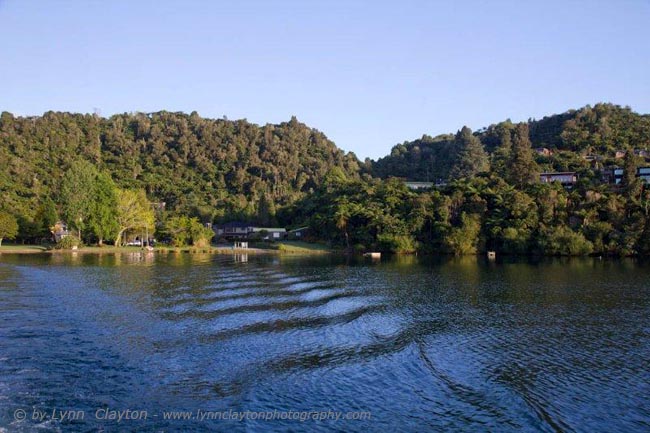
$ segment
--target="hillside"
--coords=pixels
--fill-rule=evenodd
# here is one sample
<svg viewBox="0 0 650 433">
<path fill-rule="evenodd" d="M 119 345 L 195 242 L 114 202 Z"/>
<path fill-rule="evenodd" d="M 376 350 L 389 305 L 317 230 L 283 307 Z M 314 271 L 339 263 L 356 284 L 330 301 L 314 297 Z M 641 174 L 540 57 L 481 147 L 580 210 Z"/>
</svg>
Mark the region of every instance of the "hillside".
<svg viewBox="0 0 650 433">
<path fill-rule="evenodd" d="M 598 104 L 593 107 L 589 106 L 536 120 L 531 119 L 527 122 L 530 133 L 530 140 L 533 148 L 547 148 L 552 155 L 538 155 L 537 162 L 543 170 L 578 170 L 592 167 L 592 158 L 584 159 L 587 155 L 596 156 L 601 166 L 617 164 L 615 156 L 617 150 L 639 149 L 646 150 L 650 149 L 650 115 L 637 114 L 629 108 L 610 104 Z M 372 163 L 372 175 L 384 178 L 392 176 L 424 181 L 439 181 L 448 180 L 452 169 L 458 158 L 459 145 L 452 134 L 446 134 L 433 138 L 426 135 L 419 139 L 394 146 L 390 154 Z M 515 126 L 508 120 L 474 132 L 488 153 L 492 154 L 503 144 L 506 133 L 511 132 Z"/>
<path fill-rule="evenodd" d="M 337 168 L 352 178 L 358 175 L 359 168 L 356 156 L 342 152 L 322 133 L 299 122 L 294 118 L 282 124 L 258 126 L 245 120 L 207 119 L 196 114 L 163 112 L 123 114 L 107 118 L 91 115 L 51 112 L 36 117 L 17 117 L 5 111 L 0 117 L 0 182 L 1 209 L 16 215 L 23 223 L 35 220 L 38 207 L 50 197 L 57 205 L 62 177 L 74 161 L 81 159 L 91 162 L 100 170 L 109 174 L 120 188 L 144 188 L 151 201 L 166 203 L 166 209 L 175 213 L 195 215 L 206 221 L 227 218 L 257 218 L 261 212 L 267 218 L 275 212 L 275 208 L 294 202 L 319 185 L 330 170 Z"/>
<path fill-rule="evenodd" d="M 243 219 L 267 225 L 310 227 L 309 237 L 349 250 L 473 254 L 492 250 L 500 254 L 603 255 L 650 255 L 650 192 L 637 167 L 649 164 L 650 117 L 612 104 L 599 105 L 517 124 L 507 121 L 473 132 L 465 126 L 455 134 L 428 137 L 393 147 L 391 155 L 361 169 L 355 154 L 345 154 L 320 132 L 293 119 L 282 124 L 260 126 L 244 121 L 215 120 L 179 113 L 122 114 L 103 119 L 99 116 L 48 112 L 42 116 L 25 118 L 1 113 L 0 127 L 0 211 L 5 232 L 16 233 L 19 241 L 36 242 L 49 235 L 49 228 L 60 218 L 65 219 L 85 242 L 121 241 L 121 234 L 145 225 L 153 227 L 154 214 L 147 202 L 166 202 L 165 211 L 155 214 L 156 232 L 179 244 L 208 242 L 212 234 L 201 223 Z M 395 177 L 439 181 L 445 185 L 416 193 Z M 547 177 L 543 183 L 538 173 L 551 170 L 574 170 L 578 172 L 566 185 Z M 132 202 L 140 204 L 152 214 L 128 225 Z M 600 169 L 614 165 L 623 166 L 617 186 Z"/>
</svg>

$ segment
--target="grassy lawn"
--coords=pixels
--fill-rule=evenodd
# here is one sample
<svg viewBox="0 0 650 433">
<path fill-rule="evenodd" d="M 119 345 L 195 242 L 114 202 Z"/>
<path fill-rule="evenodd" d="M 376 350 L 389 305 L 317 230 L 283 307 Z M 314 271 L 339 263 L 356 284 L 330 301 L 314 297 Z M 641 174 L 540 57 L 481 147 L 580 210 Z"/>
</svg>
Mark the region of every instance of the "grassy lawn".
<svg viewBox="0 0 650 433">
<path fill-rule="evenodd" d="M 298 241 L 281 241 L 279 242 L 254 244 L 248 252 L 253 253 L 257 252 L 261 253 L 265 252 L 269 253 L 276 252 L 294 254 L 322 254 L 332 252 L 327 246 L 321 244 Z M 219 253 L 221 254 L 233 252 L 232 247 L 227 245 L 210 245 L 212 246 L 200 247 L 187 246 L 178 248 L 169 246 L 156 246 L 154 251 L 165 253 L 187 252 L 194 253 Z M 58 250 L 38 245 L 25 245 L 3 244 L 0 248 L 0 253 L 13 253 L 18 254 L 37 253 L 47 251 L 53 253 L 60 253 L 73 252 L 69 249 Z M 139 252 L 144 250 L 138 246 L 130 246 L 116 247 L 112 245 L 106 245 L 101 247 L 94 245 L 80 247 L 76 252 L 81 253 L 97 253 L 95 254 L 112 253 Z"/>
<path fill-rule="evenodd" d="M 9 253 L 24 253 L 31 252 L 36 253 L 46 251 L 47 247 L 36 245 L 22 245 L 4 244 L 4 242 L 0 248 L 0 253 L 4 252 Z"/>
<path fill-rule="evenodd" d="M 279 251 L 288 253 L 317 254 L 327 253 L 331 251 L 327 246 L 320 244 L 314 243 L 310 243 L 299 241 L 283 241 L 279 242 L 276 242 Z"/>
</svg>

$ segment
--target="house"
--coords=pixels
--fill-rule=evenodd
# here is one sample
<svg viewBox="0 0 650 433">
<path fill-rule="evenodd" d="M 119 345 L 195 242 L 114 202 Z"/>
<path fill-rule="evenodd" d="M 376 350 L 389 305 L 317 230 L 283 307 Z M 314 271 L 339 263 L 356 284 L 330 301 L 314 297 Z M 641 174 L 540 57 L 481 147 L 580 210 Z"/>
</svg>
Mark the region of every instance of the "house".
<svg viewBox="0 0 650 433">
<path fill-rule="evenodd" d="M 241 239 L 258 238 L 267 240 L 271 239 L 276 240 L 286 237 L 286 228 L 279 228 L 257 227 L 250 223 L 238 221 L 234 222 L 229 222 L 219 226 L 213 227 L 216 236 L 228 239 Z"/>
<path fill-rule="evenodd" d="M 155 210 L 153 211 L 160 212 L 165 211 L 166 207 L 166 202 L 150 202 L 150 206 Z"/>
<path fill-rule="evenodd" d="M 614 167 L 603 171 L 602 180 L 608 183 L 617 185 L 621 183 L 623 176 L 624 172 L 623 168 Z M 647 183 L 650 183 L 650 167 L 638 167 L 636 177 L 642 180 Z"/>
<path fill-rule="evenodd" d="M 310 227 L 301 227 L 291 230 L 290 229 L 287 233 L 287 238 L 291 240 L 302 240 L 309 237 L 311 232 Z"/>
<path fill-rule="evenodd" d="M 564 186 L 570 186 L 574 185 L 577 181 L 577 176 L 576 172 L 548 172 L 540 174 L 540 181 L 543 183 L 560 182 Z"/>
<path fill-rule="evenodd" d="M 49 229 L 54 237 L 54 239 L 57 243 L 61 241 L 61 239 L 62 239 L 70 235 L 70 233 L 65 222 L 61 221 L 57 221 L 54 226 Z"/>
<path fill-rule="evenodd" d="M 432 182 L 408 181 L 406 181 L 405 184 L 409 189 L 414 190 L 423 190 L 431 188 L 434 186 L 434 183 Z"/>
<path fill-rule="evenodd" d="M 637 177 L 649 184 L 650 184 L 650 167 L 639 167 L 637 170 Z"/>
<path fill-rule="evenodd" d="M 614 167 L 603 170 L 601 178 L 603 182 L 611 184 L 620 184 L 623 174 L 623 169 L 621 168 Z"/>
<path fill-rule="evenodd" d="M 234 238 L 247 238 L 249 233 L 252 229 L 252 224 L 244 222 L 238 221 L 229 222 L 219 226 L 213 229 L 216 235 L 222 237 L 234 239 Z"/>
<path fill-rule="evenodd" d="M 286 228 L 276 228 L 256 227 L 252 227 L 250 233 L 249 231 L 248 237 L 258 237 L 264 240 L 278 240 L 286 236 Z"/>
<path fill-rule="evenodd" d="M 543 147 L 537 147 L 539 148 L 534 148 L 534 151 L 539 155 L 549 157 L 547 156 L 552 156 L 554 152 L 551 150 L 547 148 Z"/>
<path fill-rule="evenodd" d="M 643 149 L 635 149 L 634 152 L 635 155 L 639 157 L 647 158 L 650 157 L 650 151 Z"/>
</svg>

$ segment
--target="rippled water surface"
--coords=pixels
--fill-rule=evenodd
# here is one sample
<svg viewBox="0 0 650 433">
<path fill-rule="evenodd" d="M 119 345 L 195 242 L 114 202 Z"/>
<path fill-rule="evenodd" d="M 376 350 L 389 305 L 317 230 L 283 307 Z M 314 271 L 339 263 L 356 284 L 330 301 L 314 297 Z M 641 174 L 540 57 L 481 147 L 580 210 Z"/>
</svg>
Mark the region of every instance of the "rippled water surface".
<svg viewBox="0 0 650 433">
<path fill-rule="evenodd" d="M 580 260 L 503 263 L 489 263 L 475 257 L 458 260 L 398 258 L 373 263 L 361 260 L 346 262 L 344 258 L 246 257 L 223 255 L 45 255 L 0 257 L 0 432 L 27 431 L 459 431 L 650 432 L 650 266 L 629 261 Z M 163 419 L 163 413 L 170 410 L 256 412 L 320 411 L 370 413 L 370 419 L 344 420 L 177 420 Z M 97 420 L 96 411 L 101 408 L 113 410 L 145 410 L 147 420 Z M 63 421 L 52 415 L 53 409 L 81 411 L 85 418 Z M 24 410 L 27 420 L 15 420 L 17 410 Z M 42 420 L 30 419 L 40 412 L 47 414 Z"/>
</svg>

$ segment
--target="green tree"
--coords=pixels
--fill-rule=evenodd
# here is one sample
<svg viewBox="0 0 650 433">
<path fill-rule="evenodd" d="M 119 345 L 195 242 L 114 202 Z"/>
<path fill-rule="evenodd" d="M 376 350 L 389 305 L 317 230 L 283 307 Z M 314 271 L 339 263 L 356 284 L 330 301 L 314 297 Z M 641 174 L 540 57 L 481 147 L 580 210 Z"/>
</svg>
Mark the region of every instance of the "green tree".
<svg viewBox="0 0 650 433">
<path fill-rule="evenodd" d="M 345 239 L 346 247 L 349 251 L 350 246 L 350 242 L 348 228 L 348 222 L 351 216 L 351 207 L 349 203 L 343 202 L 338 205 L 334 215 L 336 228 L 340 230 L 343 234 Z"/>
<path fill-rule="evenodd" d="M 189 232 L 190 219 L 186 216 L 175 216 L 167 219 L 164 228 L 166 233 L 171 237 L 173 245 L 179 247 L 187 245 L 187 244 L 190 239 L 190 230 Z"/>
<path fill-rule="evenodd" d="M 153 234 L 155 219 L 154 212 L 147 198 L 144 190 L 123 190 L 119 189 L 117 192 L 117 231 L 115 237 L 115 245 L 120 247 L 122 240 L 122 235 L 128 230 L 148 230 Z"/>
<path fill-rule="evenodd" d="M 198 247 L 202 247 L 209 246 L 211 240 L 215 234 L 211 228 L 207 227 L 203 224 L 196 218 L 191 218 L 188 222 L 188 228 L 189 236 L 191 239 L 192 245 Z"/>
<path fill-rule="evenodd" d="M 165 223 L 164 229 L 167 234 L 171 237 L 173 245 L 179 247 L 187 245 L 190 235 L 188 228 L 189 222 L 189 218 L 186 216 L 175 216 L 167 219 Z"/>
<path fill-rule="evenodd" d="M 513 136 L 511 158 L 507 171 L 507 176 L 511 183 L 520 188 L 530 183 L 536 183 L 539 178 L 539 170 L 537 165 L 534 161 L 532 147 L 529 137 L 529 129 L 527 123 L 520 123 L 515 128 Z"/>
<path fill-rule="evenodd" d="M 647 256 L 650 255 L 650 218 L 646 218 L 643 231 L 637 242 L 636 248 L 636 252 L 641 255 Z"/>
<path fill-rule="evenodd" d="M 586 255 L 593 251 L 593 244 L 590 242 L 580 233 L 575 232 L 565 225 L 551 227 L 543 230 L 541 240 L 542 246 L 546 254 L 553 255 L 575 256 Z"/>
<path fill-rule="evenodd" d="M 47 195 L 42 201 L 39 207 L 35 220 L 38 225 L 38 234 L 43 237 L 51 237 L 51 229 L 56 223 L 58 219 L 55 202 Z"/>
<path fill-rule="evenodd" d="M 78 231 L 78 236 L 81 240 L 82 231 L 87 228 L 90 215 L 93 209 L 93 197 L 95 181 L 97 176 L 97 171 L 94 165 L 86 161 L 80 160 L 72 163 L 70 167 L 66 172 L 61 185 L 61 193 L 60 198 L 64 218 L 69 225 Z"/>
<path fill-rule="evenodd" d="M 257 213 L 257 219 L 259 223 L 264 226 L 270 226 L 275 225 L 275 219 L 276 212 L 275 205 L 265 192 L 261 197 L 259 201 Z"/>
<path fill-rule="evenodd" d="M 492 156 L 492 171 L 505 178 L 508 170 L 508 166 L 511 159 L 512 147 L 512 131 L 514 128 L 510 121 L 508 121 L 499 123 L 494 129 L 498 140 L 498 145 Z"/>
<path fill-rule="evenodd" d="M 18 224 L 16 218 L 12 215 L 4 211 L 0 211 L 0 247 L 4 238 L 12 239 L 15 238 L 18 233 Z"/>
<path fill-rule="evenodd" d="M 456 255 L 476 254 L 478 251 L 478 245 L 481 226 L 480 215 L 474 214 L 468 214 L 464 212 L 461 215 L 461 223 L 459 227 L 452 228 L 444 240 L 446 246 L 448 251 Z"/>
<path fill-rule="evenodd" d="M 116 234 L 118 230 L 117 211 L 117 189 L 113 181 L 107 174 L 99 173 L 96 178 L 93 186 L 94 196 L 91 203 L 88 221 L 88 226 L 97 237 L 99 246 L 102 246 L 105 239 L 109 239 Z"/>
<path fill-rule="evenodd" d="M 465 178 L 470 178 L 478 174 L 489 170 L 489 160 L 482 144 L 478 138 L 472 134 L 471 129 L 465 126 L 456 135 L 455 144 L 458 149 L 458 155 L 451 172 L 451 177 L 458 179 Z"/>
<path fill-rule="evenodd" d="M 206 227 L 196 218 L 190 218 L 186 216 L 175 216 L 169 218 L 165 223 L 165 232 L 170 235 L 174 246 L 181 247 L 186 245 L 191 242 L 192 246 L 203 247 L 209 245 L 210 241 L 214 236 L 214 231 L 210 228 Z"/>
<path fill-rule="evenodd" d="M 623 173 L 621 181 L 621 185 L 623 188 L 627 199 L 632 201 L 637 199 L 641 191 L 641 182 L 637 177 L 637 164 L 636 157 L 632 151 L 628 150 L 625 155 Z"/>
</svg>

